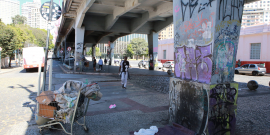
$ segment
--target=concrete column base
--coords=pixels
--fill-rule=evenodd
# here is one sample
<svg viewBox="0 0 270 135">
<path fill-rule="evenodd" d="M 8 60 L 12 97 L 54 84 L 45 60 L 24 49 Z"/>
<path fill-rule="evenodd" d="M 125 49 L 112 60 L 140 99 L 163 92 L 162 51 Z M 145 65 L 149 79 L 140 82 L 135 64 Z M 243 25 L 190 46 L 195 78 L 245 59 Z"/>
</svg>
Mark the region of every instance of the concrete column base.
<svg viewBox="0 0 270 135">
<path fill-rule="evenodd" d="M 212 135 L 215 134 L 235 134 L 236 122 L 237 99 L 238 97 L 238 83 L 219 84 L 215 85 L 208 84 L 190 81 L 178 79 L 179 78 L 170 78 L 170 82 L 169 99 L 170 99 L 169 116 L 170 122 L 174 122 L 194 131 L 198 134 L 202 134 L 204 133 Z"/>
</svg>

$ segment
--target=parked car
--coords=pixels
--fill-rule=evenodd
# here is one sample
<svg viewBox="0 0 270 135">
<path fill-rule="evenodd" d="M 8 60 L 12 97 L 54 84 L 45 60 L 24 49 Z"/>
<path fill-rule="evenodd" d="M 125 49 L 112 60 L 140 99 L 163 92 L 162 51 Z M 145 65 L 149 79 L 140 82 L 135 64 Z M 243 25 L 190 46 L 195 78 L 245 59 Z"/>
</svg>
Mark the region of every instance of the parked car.
<svg viewBox="0 0 270 135">
<path fill-rule="evenodd" d="M 163 66 L 161 62 L 160 61 L 156 61 L 158 62 L 158 67 L 160 70 Z"/>
<path fill-rule="evenodd" d="M 243 65 L 240 67 L 235 68 L 235 74 L 240 74 L 238 73 L 243 74 L 252 74 L 254 76 L 261 75 L 265 75 L 266 71 L 266 69 L 263 65 L 259 64 L 247 64 Z"/>
<path fill-rule="evenodd" d="M 138 64 L 138 66 L 139 68 L 144 67 L 144 68 L 148 67 L 148 61 L 144 60 L 141 60 Z"/>
<path fill-rule="evenodd" d="M 174 61 L 168 61 L 164 63 L 163 66 L 163 67 L 168 68 L 174 68 Z"/>
<path fill-rule="evenodd" d="M 72 65 L 73 64 L 75 60 L 74 56 L 70 56 L 70 57 L 65 58 L 64 63 L 68 65 L 69 65 L 69 61 L 71 64 Z"/>
</svg>

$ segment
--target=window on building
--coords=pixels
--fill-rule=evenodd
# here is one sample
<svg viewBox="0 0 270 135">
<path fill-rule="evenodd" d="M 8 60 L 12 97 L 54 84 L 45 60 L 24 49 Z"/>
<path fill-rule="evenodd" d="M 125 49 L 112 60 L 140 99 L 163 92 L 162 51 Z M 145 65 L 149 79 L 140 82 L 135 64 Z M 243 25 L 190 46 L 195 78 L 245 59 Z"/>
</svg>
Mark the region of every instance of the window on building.
<svg viewBox="0 0 270 135">
<path fill-rule="evenodd" d="M 166 59 L 166 50 L 163 50 L 163 59 Z"/>
<path fill-rule="evenodd" d="M 250 55 L 250 59 L 260 59 L 261 44 L 262 43 L 253 43 L 251 44 Z"/>
</svg>

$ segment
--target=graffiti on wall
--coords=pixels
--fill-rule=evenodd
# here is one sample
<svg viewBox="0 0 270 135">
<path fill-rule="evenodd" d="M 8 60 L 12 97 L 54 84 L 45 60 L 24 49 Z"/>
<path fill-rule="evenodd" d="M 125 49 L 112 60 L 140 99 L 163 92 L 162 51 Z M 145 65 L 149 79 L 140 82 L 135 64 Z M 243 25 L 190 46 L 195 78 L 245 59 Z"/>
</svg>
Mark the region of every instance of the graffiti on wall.
<svg viewBox="0 0 270 135">
<path fill-rule="evenodd" d="M 238 20 L 240 22 L 242 21 L 242 17 L 244 2 L 244 0 L 220 0 L 219 3 L 219 12 L 218 19 L 223 21 L 226 20 Z"/>
<path fill-rule="evenodd" d="M 211 83 L 217 84 L 222 83 L 228 83 L 233 81 L 234 77 L 234 70 L 237 51 L 239 39 L 243 9 L 244 0 L 220 0 L 218 3 L 218 14 L 215 29 L 214 46 L 213 59 L 212 74 Z"/>
<path fill-rule="evenodd" d="M 211 44 L 210 44 L 206 46 L 201 46 L 195 45 L 197 46 L 192 46 L 193 42 L 192 40 L 188 41 L 191 42 L 188 46 L 177 47 L 175 53 L 175 76 L 182 79 L 188 79 L 200 82 L 206 83 L 210 83 L 211 77 L 212 66 L 212 62 L 211 58 L 212 58 Z"/>
<path fill-rule="evenodd" d="M 208 114 L 208 104 L 209 104 L 207 88 L 206 84 L 199 83 L 195 82 L 189 82 L 175 78 L 171 78 L 170 83 L 170 89 L 169 93 L 170 105 L 169 110 L 170 122 L 174 122 L 179 124 L 200 134 L 203 134 L 206 130 L 207 126 Z"/>
<path fill-rule="evenodd" d="M 238 88 L 238 84 L 236 83 L 233 83 L 229 84 L 224 84 L 212 85 L 210 86 L 209 107 L 208 129 L 208 134 L 228 134 L 235 133 L 236 121 L 236 113 L 237 103 L 238 91 L 237 93 Z"/>
</svg>

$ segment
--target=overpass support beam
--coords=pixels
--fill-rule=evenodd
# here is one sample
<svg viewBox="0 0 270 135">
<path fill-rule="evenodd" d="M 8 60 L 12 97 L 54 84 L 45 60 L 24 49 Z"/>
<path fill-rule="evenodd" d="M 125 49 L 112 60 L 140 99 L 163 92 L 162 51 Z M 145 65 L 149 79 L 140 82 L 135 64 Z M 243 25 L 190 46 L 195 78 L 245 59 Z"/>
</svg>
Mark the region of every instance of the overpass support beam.
<svg viewBox="0 0 270 135">
<path fill-rule="evenodd" d="M 157 68 L 158 64 L 157 66 L 158 62 L 157 63 L 158 59 L 158 33 L 152 32 L 149 34 L 148 35 L 148 48 L 149 54 L 148 52 L 149 56 L 149 70 L 153 70 Z"/>
<path fill-rule="evenodd" d="M 113 65 L 111 64 L 114 63 L 114 48 L 115 42 L 111 42 L 113 43 L 110 43 L 110 57 L 109 55 L 110 59 L 109 65 Z"/>
<path fill-rule="evenodd" d="M 170 121 L 175 122 L 188 128 L 198 134 L 207 134 L 211 135 L 218 134 L 236 134 L 236 118 L 238 91 L 238 83 L 233 82 L 235 69 L 237 51 L 240 33 L 244 2 L 246 0 L 196 0 L 192 1 L 184 0 L 173 1 L 174 13 L 173 17 L 174 25 L 174 57 L 175 69 L 174 76 L 170 80 L 170 85 L 169 98 L 170 102 L 169 113 Z"/>
<path fill-rule="evenodd" d="M 93 45 L 92 48 L 92 58 L 96 56 L 96 45 Z"/>
<path fill-rule="evenodd" d="M 83 63 L 82 58 L 83 49 L 84 41 L 85 27 L 75 27 L 75 53 L 74 51 L 75 55 L 75 60 L 74 67 L 74 71 L 81 72 L 82 70 Z"/>
</svg>

